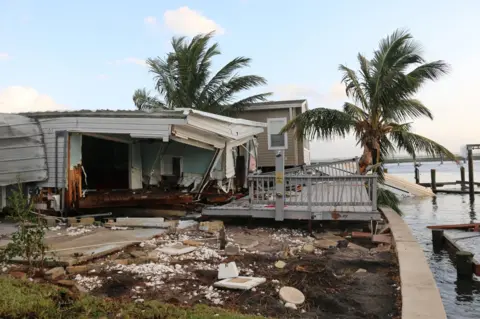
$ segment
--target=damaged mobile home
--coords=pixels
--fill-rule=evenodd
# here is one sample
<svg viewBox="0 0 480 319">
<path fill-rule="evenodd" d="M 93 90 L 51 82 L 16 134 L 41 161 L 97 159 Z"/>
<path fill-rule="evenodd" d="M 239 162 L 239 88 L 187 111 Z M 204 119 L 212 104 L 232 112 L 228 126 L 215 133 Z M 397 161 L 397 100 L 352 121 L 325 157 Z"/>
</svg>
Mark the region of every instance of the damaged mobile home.
<svg viewBox="0 0 480 319">
<path fill-rule="evenodd" d="M 238 190 L 246 187 L 248 173 L 256 168 L 256 135 L 264 131 L 267 124 L 222 116 L 191 109 L 177 109 L 155 112 L 131 111 L 86 111 L 46 112 L 15 114 L 0 114 L 0 173 L 1 205 L 5 206 L 7 189 L 19 181 L 27 186 L 35 201 L 37 209 L 67 212 L 94 209 L 127 208 L 130 213 L 137 209 L 148 215 L 167 210 L 185 212 L 198 210 L 202 204 L 226 201 Z"/>
</svg>

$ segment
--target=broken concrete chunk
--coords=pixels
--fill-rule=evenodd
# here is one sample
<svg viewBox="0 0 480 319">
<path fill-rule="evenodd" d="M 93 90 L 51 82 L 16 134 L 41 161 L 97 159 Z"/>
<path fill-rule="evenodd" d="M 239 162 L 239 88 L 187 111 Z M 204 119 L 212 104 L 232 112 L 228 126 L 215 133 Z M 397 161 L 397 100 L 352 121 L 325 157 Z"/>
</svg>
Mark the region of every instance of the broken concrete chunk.
<svg viewBox="0 0 480 319">
<path fill-rule="evenodd" d="M 367 270 L 360 268 L 354 273 L 366 273 L 367 271 Z"/>
<path fill-rule="evenodd" d="M 90 268 L 86 265 L 80 265 L 78 266 L 68 266 L 66 269 L 69 274 L 77 274 L 86 273 L 89 269 Z"/>
<path fill-rule="evenodd" d="M 304 252 L 309 253 L 313 253 L 315 249 L 315 247 L 314 246 L 310 244 L 307 244 L 302 247 L 302 248 Z"/>
<path fill-rule="evenodd" d="M 130 254 L 131 255 L 135 258 L 145 257 L 147 255 L 144 251 L 138 250 L 133 250 L 135 251 L 131 251 Z"/>
<path fill-rule="evenodd" d="M 227 245 L 225 248 L 225 254 L 228 255 L 232 256 L 233 255 L 238 255 L 240 254 L 240 250 L 239 246 L 235 245 Z"/>
<path fill-rule="evenodd" d="M 299 305 L 305 302 L 305 297 L 303 293 L 297 289 L 293 287 L 291 287 L 285 286 L 280 289 L 279 293 L 281 300 L 282 300 L 287 303 L 290 303 L 295 305 Z"/>
<path fill-rule="evenodd" d="M 278 261 L 274 264 L 276 268 L 283 269 L 286 265 L 287 264 L 283 261 L 280 260 Z"/>
<path fill-rule="evenodd" d="M 49 270 L 45 273 L 46 278 L 51 280 L 55 280 L 60 277 L 65 275 L 65 269 L 62 267 L 56 267 Z"/>
<path fill-rule="evenodd" d="M 379 243 L 390 244 L 392 243 L 392 239 L 390 235 L 385 235 L 379 234 L 381 235 L 373 235 L 372 240 L 373 243 Z"/>
<path fill-rule="evenodd" d="M 184 240 L 183 243 L 184 245 L 197 247 L 202 246 L 205 244 L 203 243 L 198 241 L 192 240 Z"/>
<path fill-rule="evenodd" d="M 220 231 L 220 229 L 224 228 L 224 224 L 223 221 L 208 221 L 204 222 L 200 222 L 199 226 L 199 230 L 211 233 L 215 233 L 219 231 Z"/>
<path fill-rule="evenodd" d="M 250 289 L 259 285 L 265 282 L 266 280 L 265 278 L 255 277 L 248 277 L 238 276 L 240 277 L 225 279 L 214 283 L 214 286 L 217 287 L 233 289 L 246 290 L 250 290 Z"/>
<path fill-rule="evenodd" d="M 239 271 L 237 267 L 235 262 L 231 262 L 227 264 L 223 263 L 219 265 L 218 275 L 218 279 L 234 278 L 239 276 Z"/>
<path fill-rule="evenodd" d="M 159 249 L 157 249 L 161 252 L 168 255 L 181 255 L 189 253 L 197 249 L 197 247 L 190 246 L 186 246 L 182 244 L 179 244 L 181 243 L 170 246 L 163 247 Z"/>
<path fill-rule="evenodd" d="M 321 249 L 331 249 L 336 247 L 337 243 L 336 241 L 328 239 L 322 239 L 314 241 L 314 246 Z"/>
</svg>

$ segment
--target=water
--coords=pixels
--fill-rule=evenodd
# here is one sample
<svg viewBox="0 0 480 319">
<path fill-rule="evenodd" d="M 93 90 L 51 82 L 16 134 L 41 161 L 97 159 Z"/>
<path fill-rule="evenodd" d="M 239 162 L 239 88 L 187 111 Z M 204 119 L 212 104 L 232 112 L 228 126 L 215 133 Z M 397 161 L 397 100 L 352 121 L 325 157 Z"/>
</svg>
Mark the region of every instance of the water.
<svg viewBox="0 0 480 319">
<path fill-rule="evenodd" d="M 441 294 L 448 318 L 480 318 L 480 278 L 475 277 L 473 282 L 457 281 L 456 270 L 447 252 L 433 253 L 431 238 L 431 230 L 427 229 L 427 225 L 466 223 L 480 220 L 480 195 L 476 195 L 474 205 L 470 204 L 469 195 L 443 194 L 438 194 L 435 199 L 406 198 L 402 200 L 401 208 L 404 213 L 404 219 L 409 225 L 414 235 L 422 247 L 429 263 Z M 420 168 L 420 182 L 430 182 L 430 170 L 434 167 L 437 171 L 437 182 L 450 182 L 460 180 L 460 168 L 454 163 L 424 163 Z M 414 182 L 414 168 L 412 163 L 404 163 L 399 165 L 391 164 L 386 165 L 390 173 Z M 462 247 L 475 253 L 476 257 L 480 259 L 480 237 L 458 240 L 458 242 Z M 470 233 L 459 231 L 447 231 L 457 238 L 471 236 L 479 233 Z M 480 160 L 474 163 L 475 181 L 480 183 Z M 468 169 L 466 165 L 466 178 L 468 181 Z M 459 188 L 459 186 L 447 186 L 451 188 Z M 475 188 L 480 191 L 480 186 Z"/>
</svg>

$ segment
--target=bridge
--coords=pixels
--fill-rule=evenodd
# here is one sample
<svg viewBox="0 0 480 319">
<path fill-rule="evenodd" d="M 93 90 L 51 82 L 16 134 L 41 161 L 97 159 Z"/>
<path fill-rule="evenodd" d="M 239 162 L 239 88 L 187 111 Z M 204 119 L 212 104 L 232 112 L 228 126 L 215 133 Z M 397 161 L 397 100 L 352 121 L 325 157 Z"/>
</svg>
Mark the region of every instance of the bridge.
<svg viewBox="0 0 480 319">
<path fill-rule="evenodd" d="M 384 159 L 384 163 L 403 163 L 414 162 L 414 161 L 413 157 L 409 156 L 394 156 L 396 157 L 391 157 Z M 416 159 L 417 162 L 439 162 L 450 161 L 448 160 L 440 157 L 422 156 L 417 156 Z M 455 154 L 457 160 L 466 163 L 467 159 L 466 157 L 461 155 Z M 473 160 L 480 160 L 480 155 L 473 155 Z"/>
</svg>

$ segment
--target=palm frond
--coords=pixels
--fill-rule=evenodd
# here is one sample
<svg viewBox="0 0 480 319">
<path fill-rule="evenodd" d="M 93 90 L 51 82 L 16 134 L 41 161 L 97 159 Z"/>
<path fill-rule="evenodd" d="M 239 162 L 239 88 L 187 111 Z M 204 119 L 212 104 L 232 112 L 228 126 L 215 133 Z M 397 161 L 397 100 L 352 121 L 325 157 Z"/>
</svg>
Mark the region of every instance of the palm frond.
<svg viewBox="0 0 480 319">
<path fill-rule="evenodd" d="M 350 115 L 354 120 L 359 121 L 363 121 L 368 119 L 368 114 L 359 107 L 349 102 L 345 102 L 343 108 L 343 112 Z"/>
<path fill-rule="evenodd" d="M 402 99 L 393 106 L 388 108 L 383 108 L 382 118 L 386 121 L 392 121 L 403 122 L 409 119 L 415 119 L 421 117 L 427 117 L 433 120 L 433 115 L 429 109 L 420 101 L 416 99 Z"/>
<path fill-rule="evenodd" d="M 285 132 L 295 128 L 295 135 L 299 140 L 308 139 L 310 140 L 319 138 L 320 139 L 331 139 L 336 136 L 344 138 L 353 128 L 355 121 L 349 114 L 336 110 L 324 108 L 317 108 L 315 109 L 306 111 L 288 122 L 281 132 Z"/>
<path fill-rule="evenodd" d="M 393 128 L 389 134 L 389 138 L 396 146 L 399 151 L 404 150 L 415 159 L 418 153 L 424 153 L 429 156 L 435 157 L 440 156 L 444 156 L 448 159 L 457 162 L 455 155 L 450 151 L 446 148 L 440 144 L 430 139 L 420 135 L 414 133 L 410 131 L 404 127 L 399 126 Z"/>
<path fill-rule="evenodd" d="M 386 206 L 390 208 L 400 215 L 404 215 L 399 206 L 400 202 L 400 200 L 396 194 L 391 191 L 387 189 L 382 188 L 378 188 L 377 193 L 377 204 L 379 207 L 382 206 Z"/>
<path fill-rule="evenodd" d="M 343 74 L 342 81 L 346 87 L 346 95 L 356 101 L 360 102 L 363 109 L 367 110 L 369 104 L 366 96 L 365 95 L 360 82 L 355 71 L 343 65 L 339 65 L 339 69 Z"/>
<path fill-rule="evenodd" d="M 165 108 L 165 104 L 157 98 L 153 96 L 151 96 L 149 92 L 144 89 L 137 89 L 134 93 L 132 98 L 134 103 L 134 104 L 138 110 L 153 110 L 163 108 Z"/>
</svg>

